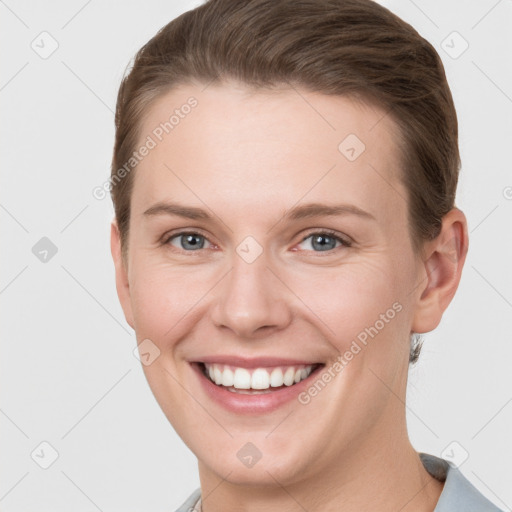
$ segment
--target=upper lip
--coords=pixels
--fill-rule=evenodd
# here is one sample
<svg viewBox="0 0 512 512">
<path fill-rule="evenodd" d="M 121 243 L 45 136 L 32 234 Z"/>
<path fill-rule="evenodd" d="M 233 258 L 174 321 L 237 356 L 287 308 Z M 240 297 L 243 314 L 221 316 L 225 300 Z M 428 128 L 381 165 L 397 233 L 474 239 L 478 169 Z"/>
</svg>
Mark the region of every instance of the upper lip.
<svg viewBox="0 0 512 512">
<path fill-rule="evenodd" d="M 211 356 L 206 356 L 190 362 L 213 364 L 226 364 L 232 366 L 246 368 L 272 367 L 275 366 L 288 366 L 309 365 L 322 364 L 317 361 L 310 361 L 286 358 L 266 357 L 247 358 L 238 356 L 228 355 L 213 355 Z"/>
</svg>

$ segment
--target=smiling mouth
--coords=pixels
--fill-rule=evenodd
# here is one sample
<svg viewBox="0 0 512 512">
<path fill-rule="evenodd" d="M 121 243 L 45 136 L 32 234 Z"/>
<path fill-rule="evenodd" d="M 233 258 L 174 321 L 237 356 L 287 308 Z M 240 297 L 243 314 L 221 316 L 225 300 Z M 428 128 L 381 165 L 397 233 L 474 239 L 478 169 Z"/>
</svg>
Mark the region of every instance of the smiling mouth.
<svg viewBox="0 0 512 512">
<path fill-rule="evenodd" d="M 209 381 L 218 386 L 235 393 L 246 394 L 262 394 L 275 392 L 281 389 L 293 386 L 306 379 L 325 364 L 319 363 L 308 365 L 278 366 L 267 368 L 263 367 L 251 369 L 224 364 L 199 362 L 198 364 L 202 373 Z"/>
</svg>

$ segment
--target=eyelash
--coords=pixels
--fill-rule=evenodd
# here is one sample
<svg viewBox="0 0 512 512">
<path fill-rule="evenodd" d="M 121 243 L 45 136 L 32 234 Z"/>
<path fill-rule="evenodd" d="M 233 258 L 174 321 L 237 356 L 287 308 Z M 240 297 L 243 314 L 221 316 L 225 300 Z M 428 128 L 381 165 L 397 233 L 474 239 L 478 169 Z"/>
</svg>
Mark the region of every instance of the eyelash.
<svg viewBox="0 0 512 512">
<path fill-rule="evenodd" d="M 301 243 L 309 238 L 314 235 L 326 235 L 331 238 L 335 239 L 337 241 L 342 242 L 340 247 L 324 251 L 311 251 L 318 253 L 325 253 L 330 254 L 334 251 L 338 249 L 351 247 L 352 243 L 349 239 L 342 236 L 335 231 L 328 229 L 323 229 L 319 230 L 309 231 L 306 236 L 302 238 Z"/>
<path fill-rule="evenodd" d="M 338 249 L 344 248 L 348 248 L 352 246 L 352 241 L 342 236 L 335 231 L 328 229 L 319 229 L 311 231 L 301 239 L 299 243 L 303 242 L 314 235 L 325 235 L 338 241 L 342 244 L 340 247 L 323 251 L 309 251 L 307 252 L 324 253 L 331 254 Z M 207 237 L 199 231 L 183 231 L 171 234 L 167 237 L 165 234 L 160 244 L 162 246 L 167 246 L 171 247 L 169 243 L 172 239 L 187 235 L 198 235 L 206 240 L 211 244 Z M 198 253 L 202 251 L 200 249 L 189 251 L 172 247 L 179 252 L 194 253 Z"/>
</svg>

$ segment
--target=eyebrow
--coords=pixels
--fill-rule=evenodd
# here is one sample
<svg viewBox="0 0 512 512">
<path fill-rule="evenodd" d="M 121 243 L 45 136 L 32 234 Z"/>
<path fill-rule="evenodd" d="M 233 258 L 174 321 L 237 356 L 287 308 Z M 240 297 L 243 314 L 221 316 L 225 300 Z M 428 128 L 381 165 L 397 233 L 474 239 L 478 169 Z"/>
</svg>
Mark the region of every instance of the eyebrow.
<svg viewBox="0 0 512 512">
<path fill-rule="evenodd" d="M 353 215 L 370 220 L 377 220 L 372 214 L 354 205 L 348 204 L 343 204 L 329 205 L 318 203 L 309 203 L 303 205 L 297 206 L 284 213 L 283 219 L 297 220 L 314 217 L 325 216 L 338 216 Z M 214 218 L 207 211 L 201 208 L 182 205 L 177 203 L 163 202 L 158 202 L 146 210 L 143 214 L 145 216 L 170 215 L 195 220 L 211 220 Z"/>
<path fill-rule="evenodd" d="M 329 205 L 317 203 L 310 203 L 295 207 L 286 213 L 284 217 L 294 220 L 298 220 L 306 218 L 321 216 L 331 216 L 354 215 L 370 220 L 376 220 L 376 218 L 370 213 L 354 205 L 348 204 Z"/>
<path fill-rule="evenodd" d="M 162 202 L 158 202 L 146 210 L 142 215 L 147 216 L 168 215 L 177 216 L 193 220 L 200 219 L 210 220 L 212 216 L 204 210 L 200 208 L 181 205 L 177 203 Z"/>
</svg>

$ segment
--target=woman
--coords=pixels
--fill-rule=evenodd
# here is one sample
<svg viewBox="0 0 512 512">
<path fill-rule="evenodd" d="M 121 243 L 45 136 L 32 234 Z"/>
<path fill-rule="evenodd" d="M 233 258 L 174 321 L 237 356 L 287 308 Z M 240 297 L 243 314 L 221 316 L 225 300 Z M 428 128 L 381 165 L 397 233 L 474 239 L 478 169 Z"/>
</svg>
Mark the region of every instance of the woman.
<svg viewBox="0 0 512 512">
<path fill-rule="evenodd" d="M 198 459 L 201 488 L 195 490 L 179 511 L 343 510 L 416 511 L 494 511 L 498 510 L 444 459 L 415 451 L 407 436 L 405 402 L 408 366 L 418 358 L 421 345 L 417 335 L 435 329 L 458 287 L 468 245 L 467 221 L 454 203 L 459 165 L 456 113 L 439 55 L 415 30 L 386 9 L 368 0 L 212 0 L 170 22 L 138 52 L 132 69 L 120 86 L 116 115 L 116 136 L 110 184 L 115 211 L 111 237 L 118 295 L 126 318 L 136 333 L 144 371 L 152 391 L 171 424 Z"/>
</svg>

